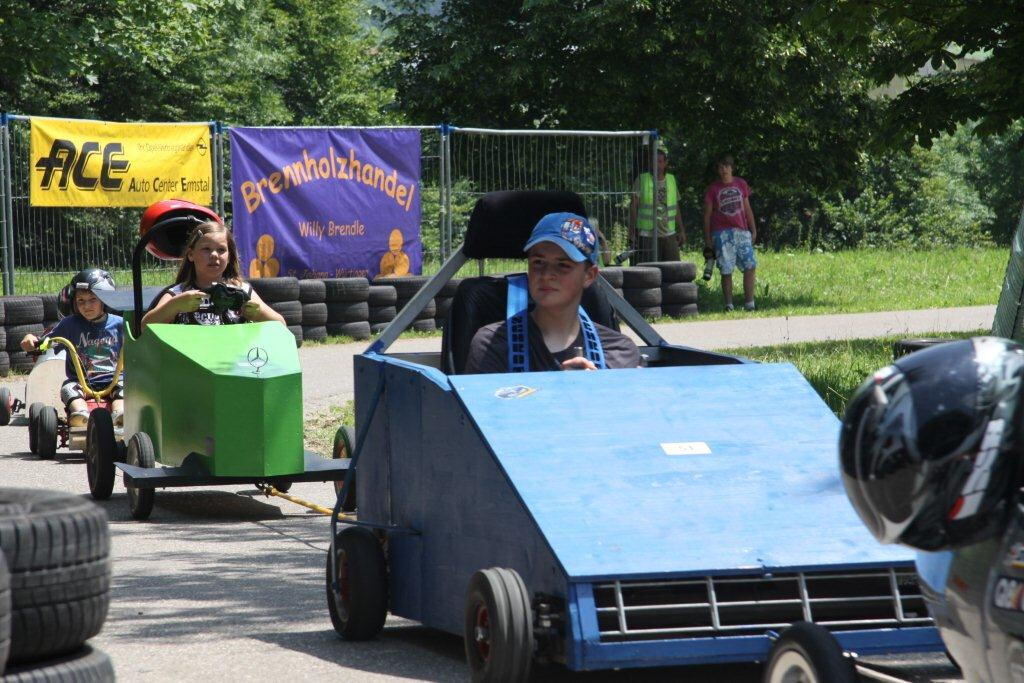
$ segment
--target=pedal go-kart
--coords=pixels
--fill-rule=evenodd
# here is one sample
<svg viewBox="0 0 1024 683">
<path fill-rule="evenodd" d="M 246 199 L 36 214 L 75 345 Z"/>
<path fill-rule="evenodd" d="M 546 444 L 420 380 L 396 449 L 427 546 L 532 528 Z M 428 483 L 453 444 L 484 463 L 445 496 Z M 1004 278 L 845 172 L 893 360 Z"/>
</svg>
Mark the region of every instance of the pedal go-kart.
<svg viewBox="0 0 1024 683">
<path fill-rule="evenodd" d="M 735 357 L 669 344 L 601 278 L 585 292 L 583 305 L 593 321 L 615 328 L 620 317 L 640 336 L 649 367 L 625 370 L 462 375 L 472 335 L 480 326 L 506 318 L 506 278 L 466 278 L 456 291 L 439 353 L 387 353 L 390 344 L 468 259 L 522 258 L 522 247 L 539 217 L 560 210 L 586 215 L 581 198 L 571 193 L 525 192 L 486 194 L 472 212 L 464 243 L 365 352 L 355 358 L 356 428 L 352 460 L 335 513 L 355 481 L 359 516 L 342 529 L 335 517 L 326 569 L 326 596 L 332 625 L 344 640 L 369 639 L 381 632 L 388 612 L 464 637 L 468 666 L 474 681 L 525 681 L 534 662 L 557 663 L 573 671 L 734 662 L 766 662 L 766 680 L 842 683 L 874 670 L 852 656 L 942 650 L 942 643 L 926 611 L 909 551 L 876 545 L 847 503 L 835 468 L 838 420 L 792 364 L 757 364 Z"/>
<path fill-rule="evenodd" d="M 147 249 L 161 258 L 181 258 L 190 229 L 215 214 L 204 208 L 174 199 L 144 214 L 144 232 L 133 253 L 133 311 L 127 315 L 123 353 L 125 372 L 124 436 L 126 445 L 124 461 L 114 465 L 122 471 L 132 517 L 141 521 L 151 516 L 156 488 L 251 483 L 285 489 L 293 482 L 338 480 L 344 476 L 348 460 L 329 460 L 303 450 L 302 376 L 294 337 L 285 326 L 272 322 L 211 326 L 167 324 L 151 324 L 143 332 L 140 323 L 146 304 L 158 298 L 143 294 L 141 282 L 141 256 Z M 215 306 L 241 307 L 245 299 L 227 288 L 211 293 Z M 96 292 L 106 304 L 111 292 Z"/>
</svg>

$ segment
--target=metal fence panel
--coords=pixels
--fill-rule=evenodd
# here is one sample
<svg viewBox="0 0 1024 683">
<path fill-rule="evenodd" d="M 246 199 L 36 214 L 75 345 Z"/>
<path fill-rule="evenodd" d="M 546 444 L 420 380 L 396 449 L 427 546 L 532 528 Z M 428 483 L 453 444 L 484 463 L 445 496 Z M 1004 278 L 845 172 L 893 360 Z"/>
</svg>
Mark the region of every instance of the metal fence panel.
<svg viewBox="0 0 1024 683">
<path fill-rule="evenodd" d="M 572 190 L 582 197 L 592 224 L 606 237 L 605 262 L 628 248 L 629 209 L 635 179 L 640 170 L 648 168 L 652 154 L 653 134 L 645 131 L 608 132 L 600 131 L 513 131 L 453 128 L 451 132 L 449 190 L 448 245 L 461 244 L 475 200 L 488 192 L 503 190 Z M 486 268 L 492 272 L 521 268 L 522 264 L 489 262 Z"/>
<path fill-rule="evenodd" d="M 1024 304 L 1024 208 L 1022 208 L 1014 238 L 1003 284 L 997 306 L 993 327 L 993 335 L 1014 339 L 1018 341 L 1024 341 L 1024 333 L 1021 309 Z"/>
</svg>

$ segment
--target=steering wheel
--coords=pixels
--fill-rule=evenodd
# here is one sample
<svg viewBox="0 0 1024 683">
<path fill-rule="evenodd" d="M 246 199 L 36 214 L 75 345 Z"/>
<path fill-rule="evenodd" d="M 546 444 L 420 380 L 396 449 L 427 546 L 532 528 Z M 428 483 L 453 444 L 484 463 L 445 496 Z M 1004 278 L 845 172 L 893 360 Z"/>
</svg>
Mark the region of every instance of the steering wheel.
<svg viewBox="0 0 1024 683">
<path fill-rule="evenodd" d="M 230 310 L 240 313 L 244 304 L 250 300 L 250 294 L 245 290 L 239 287 L 223 283 L 216 283 L 207 290 L 211 304 L 215 312 L 219 314 L 224 312 Z"/>
</svg>

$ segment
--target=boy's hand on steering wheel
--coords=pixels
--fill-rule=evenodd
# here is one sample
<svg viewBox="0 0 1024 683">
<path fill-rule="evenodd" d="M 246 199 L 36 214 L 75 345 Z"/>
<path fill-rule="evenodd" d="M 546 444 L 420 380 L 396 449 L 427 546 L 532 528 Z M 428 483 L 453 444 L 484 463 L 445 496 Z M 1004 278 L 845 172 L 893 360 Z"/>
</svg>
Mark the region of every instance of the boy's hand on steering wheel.
<svg viewBox="0 0 1024 683">
<path fill-rule="evenodd" d="M 30 334 L 26 334 L 20 343 L 22 350 L 26 352 L 30 352 L 36 350 L 40 339 L 36 335 Z"/>
<path fill-rule="evenodd" d="M 207 297 L 206 293 L 199 290 L 189 290 L 173 297 L 174 306 L 176 311 L 184 313 L 193 312 L 198 310 L 203 300 Z"/>
<path fill-rule="evenodd" d="M 596 364 L 584 357 L 573 357 L 562 362 L 561 366 L 562 370 L 597 370 Z"/>
</svg>

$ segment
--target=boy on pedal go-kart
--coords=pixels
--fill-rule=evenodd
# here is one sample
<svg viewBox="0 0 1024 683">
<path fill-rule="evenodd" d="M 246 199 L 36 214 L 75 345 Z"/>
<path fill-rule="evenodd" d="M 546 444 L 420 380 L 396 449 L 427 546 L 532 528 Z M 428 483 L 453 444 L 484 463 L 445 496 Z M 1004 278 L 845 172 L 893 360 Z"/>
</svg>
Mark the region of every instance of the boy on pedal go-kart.
<svg viewBox="0 0 1024 683">
<path fill-rule="evenodd" d="M 28 333 L 21 341 L 21 347 L 27 351 L 35 350 L 42 340 L 49 338 L 65 338 L 74 345 L 88 388 L 94 392 L 104 390 L 113 382 L 123 341 L 123 318 L 108 311 L 94 292 L 98 290 L 114 290 L 114 281 L 106 270 L 93 268 L 80 271 L 58 295 L 58 306 L 64 318 L 40 338 Z M 67 409 L 69 427 L 83 427 L 88 422 L 89 414 L 85 390 L 79 385 L 74 360 L 69 352 L 66 361 L 66 380 L 61 388 L 60 396 Z M 107 397 L 111 402 L 111 411 L 115 424 L 120 424 L 123 418 L 122 383 L 118 376 L 118 382 Z"/>
</svg>

